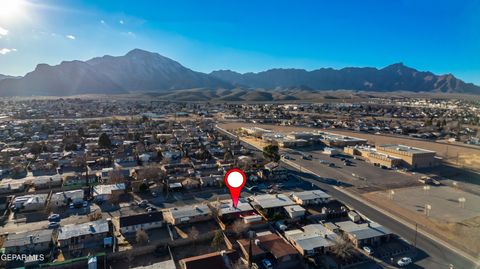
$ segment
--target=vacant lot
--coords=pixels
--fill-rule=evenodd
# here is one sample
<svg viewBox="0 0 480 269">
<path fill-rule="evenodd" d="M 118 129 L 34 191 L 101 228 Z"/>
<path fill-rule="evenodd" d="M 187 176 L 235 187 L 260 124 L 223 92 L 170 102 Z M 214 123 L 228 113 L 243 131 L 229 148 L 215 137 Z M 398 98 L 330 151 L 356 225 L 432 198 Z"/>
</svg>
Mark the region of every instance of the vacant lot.
<svg viewBox="0 0 480 269">
<path fill-rule="evenodd" d="M 387 192 L 373 192 L 362 195 L 366 198 L 381 207 L 398 215 L 405 219 L 413 220 L 421 226 L 428 229 L 441 236 L 449 239 L 454 242 L 461 243 L 463 248 L 468 250 L 472 253 L 480 254 L 480 196 L 475 195 L 446 186 L 432 187 L 426 191 L 421 187 L 415 187 L 396 189 L 392 200 Z M 432 206 L 428 218 L 425 214 L 425 207 L 427 203 Z M 458 201 L 460 197 L 466 198 L 465 207 L 461 207 Z"/>
</svg>

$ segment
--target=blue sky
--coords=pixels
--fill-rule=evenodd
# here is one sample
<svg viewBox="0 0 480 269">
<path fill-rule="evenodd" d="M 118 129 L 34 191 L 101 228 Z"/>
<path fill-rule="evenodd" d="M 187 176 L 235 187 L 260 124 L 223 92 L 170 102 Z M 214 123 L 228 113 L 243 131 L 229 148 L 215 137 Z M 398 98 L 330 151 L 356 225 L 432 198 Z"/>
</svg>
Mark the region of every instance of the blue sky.
<svg viewBox="0 0 480 269">
<path fill-rule="evenodd" d="M 134 48 L 140 48 L 156 52 L 173 59 L 192 69 L 205 72 L 221 69 L 229 69 L 241 72 L 258 71 L 277 67 L 315 69 L 322 67 L 372 66 L 380 68 L 399 61 L 420 70 L 429 70 L 439 74 L 452 73 L 468 82 L 480 83 L 480 1 L 411 0 L 357 1 L 313 1 L 260 1 L 246 0 L 190 1 L 94 0 L 88 1 L 66 0 L 0 0 L 0 74 L 22 75 L 34 69 L 37 63 L 59 64 L 62 60 L 83 60 L 102 55 L 122 55 Z"/>
</svg>

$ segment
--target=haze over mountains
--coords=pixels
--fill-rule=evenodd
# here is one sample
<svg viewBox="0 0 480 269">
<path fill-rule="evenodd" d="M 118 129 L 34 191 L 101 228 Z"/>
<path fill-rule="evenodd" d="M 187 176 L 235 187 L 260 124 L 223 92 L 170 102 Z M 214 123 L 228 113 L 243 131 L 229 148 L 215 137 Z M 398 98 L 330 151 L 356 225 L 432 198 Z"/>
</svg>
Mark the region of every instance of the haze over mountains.
<svg viewBox="0 0 480 269">
<path fill-rule="evenodd" d="M 460 80 L 451 75 L 436 75 L 430 72 L 421 72 L 400 63 L 391 65 L 381 69 L 352 67 L 340 69 L 323 68 L 311 71 L 300 69 L 273 69 L 263 72 L 242 74 L 227 70 L 215 71 L 209 74 L 194 71 L 183 66 L 178 62 L 154 53 L 138 49 L 134 49 L 123 56 L 104 56 L 85 61 L 66 61 L 54 66 L 40 64 L 31 72 L 22 77 L 12 77 L 0 75 L 0 96 L 63 96 L 85 94 L 117 94 L 137 92 L 148 92 L 163 96 L 169 94 L 175 96 L 171 91 L 190 89 L 194 91 L 179 91 L 184 94 L 191 93 L 202 94 L 201 90 L 210 93 L 204 98 L 216 97 L 222 99 L 237 99 L 241 100 L 244 95 L 252 96 L 248 99 L 268 100 L 290 100 L 297 99 L 300 93 L 325 90 L 351 90 L 385 92 L 398 91 L 428 92 L 469 93 L 480 94 L 480 87 Z M 282 93 L 288 92 L 286 96 L 275 92 Z"/>
</svg>

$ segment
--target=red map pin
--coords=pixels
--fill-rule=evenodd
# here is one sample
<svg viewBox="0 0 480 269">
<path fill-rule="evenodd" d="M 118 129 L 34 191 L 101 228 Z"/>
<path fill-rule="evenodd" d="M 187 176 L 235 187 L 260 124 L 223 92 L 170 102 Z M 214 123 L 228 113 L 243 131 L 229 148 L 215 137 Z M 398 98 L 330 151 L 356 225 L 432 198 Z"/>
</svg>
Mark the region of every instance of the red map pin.
<svg viewBox="0 0 480 269">
<path fill-rule="evenodd" d="M 247 179 L 245 174 L 241 169 L 235 168 L 234 169 L 230 169 L 226 174 L 224 178 L 224 181 L 230 192 L 233 204 L 233 207 L 236 208 L 240 195 L 241 191 L 246 183 L 246 179 Z"/>
</svg>

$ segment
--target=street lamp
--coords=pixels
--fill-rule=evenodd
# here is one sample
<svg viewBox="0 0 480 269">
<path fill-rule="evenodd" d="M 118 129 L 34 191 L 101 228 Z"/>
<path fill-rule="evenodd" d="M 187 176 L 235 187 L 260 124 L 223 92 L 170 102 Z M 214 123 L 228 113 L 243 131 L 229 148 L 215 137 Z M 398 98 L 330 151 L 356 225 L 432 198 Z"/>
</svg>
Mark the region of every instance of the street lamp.
<svg viewBox="0 0 480 269">
<path fill-rule="evenodd" d="M 428 194 L 429 189 L 430 191 L 430 186 L 426 185 L 427 186 L 423 186 L 424 193 L 427 194 Z"/>
<path fill-rule="evenodd" d="M 427 217 L 430 215 L 430 210 L 431 212 L 432 206 L 430 204 L 426 204 L 425 207 L 425 213 Z"/>
<path fill-rule="evenodd" d="M 395 191 L 393 190 L 392 189 L 389 193 L 389 196 L 390 200 L 394 200 Z"/>
</svg>

